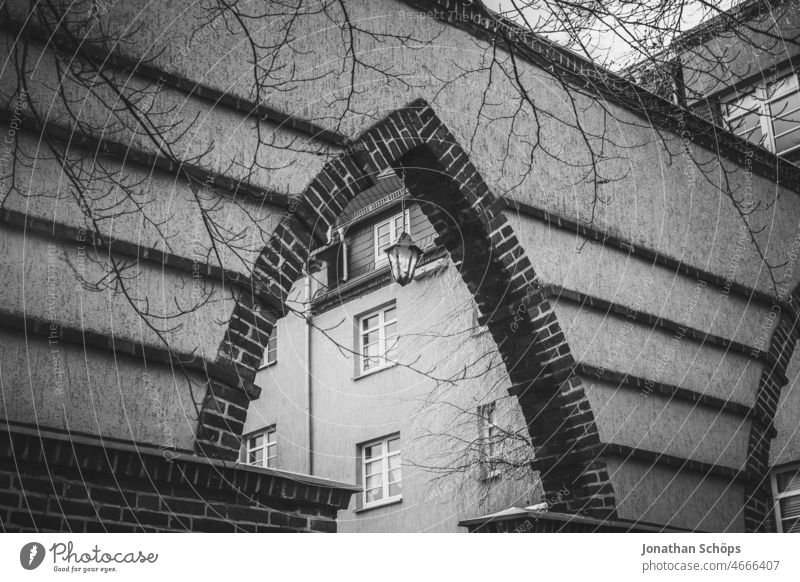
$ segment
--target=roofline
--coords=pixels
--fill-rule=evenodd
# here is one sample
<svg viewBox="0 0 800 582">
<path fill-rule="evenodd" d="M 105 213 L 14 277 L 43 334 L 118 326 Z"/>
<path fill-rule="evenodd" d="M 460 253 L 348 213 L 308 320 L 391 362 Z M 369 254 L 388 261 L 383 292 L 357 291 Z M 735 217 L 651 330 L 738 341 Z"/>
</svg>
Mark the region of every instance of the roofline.
<svg viewBox="0 0 800 582">
<path fill-rule="evenodd" d="M 562 74 L 562 79 L 641 116 L 654 127 L 658 127 L 718 154 L 725 154 L 725 161 L 734 163 L 800 195 L 800 168 L 764 148 L 750 143 L 720 126 L 697 115 L 689 109 L 654 94 L 633 82 L 523 27 L 484 8 L 480 9 L 473 0 L 400 0 L 400 1 L 445 23 L 461 29 L 478 38 L 514 47 L 514 54 L 553 75 Z"/>
<path fill-rule="evenodd" d="M 7 420 L 0 420 L 0 432 L 30 436 L 41 439 L 62 441 L 68 440 L 71 445 L 80 444 L 92 446 L 99 446 L 104 449 L 130 452 L 140 455 L 153 455 L 167 458 L 171 461 L 178 461 L 229 468 L 285 478 L 301 483 L 357 493 L 363 491 L 362 487 L 353 484 L 340 482 L 320 477 L 270 468 L 258 467 L 241 463 L 221 460 L 198 455 L 184 449 L 179 449 L 169 446 L 157 446 L 152 444 L 72 431 L 67 432 L 47 427 L 35 427 Z"/>
</svg>

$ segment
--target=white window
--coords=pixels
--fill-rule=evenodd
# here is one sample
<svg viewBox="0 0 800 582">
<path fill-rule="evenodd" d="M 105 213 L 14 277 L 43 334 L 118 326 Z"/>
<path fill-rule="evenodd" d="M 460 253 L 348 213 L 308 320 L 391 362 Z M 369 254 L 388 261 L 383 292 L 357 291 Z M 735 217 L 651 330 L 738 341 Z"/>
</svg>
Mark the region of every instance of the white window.
<svg viewBox="0 0 800 582">
<path fill-rule="evenodd" d="M 359 332 L 359 342 L 358 351 L 360 360 L 359 367 L 361 374 L 392 365 L 397 360 L 397 347 L 398 337 L 397 314 L 396 306 L 392 305 L 368 314 L 360 318 L 358 326 Z"/>
<path fill-rule="evenodd" d="M 262 367 L 271 366 L 277 362 L 277 325 L 273 328 L 265 349 Z"/>
<path fill-rule="evenodd" d="M 763 82 L 753 87 L 746 93 L 737 95 L 723 104 L 722 112 L 729 129 L 736 134 L 754 143 L 763 145 L 772 151 L 793 161 L 800 161 L 800 91 L 797 75 L 793 74 L 772 82 Z"/>
<path fill-rule="evenodd" d="M 384 265 L 388 262 L 388 258 L 385 252 L 386 248 L 393 244 L 404 230 L 410 235 L 410 218 L 409 211 L 408 210 L 397 214 L 388 219 L 374 225 L 374 259 L 376 267 Z"/>
<path fill-rule="evenodd" d="M 246 437 L 242 452 L 242 462 L 246 464 L 261 467 L 274 468 L 276 465 L 277 445 L 276 436 L 276 427 L 273 426 L 256 433 L 254 433 Z"/>
<path fill-rule="evenodd" d="M 775 471 L 772 475 L 773 496 L 775 501 L 775 513 L 778 532 L 800 533 L 800 464 L 795 466 Z"/>
<path fill-rule="evenodd" d="M 488 479 L 499 475 L 500 455 L 500 431 L 496 422 L 496 403 L 493 402 L 488 404 L 478 407 L 479 433 L 479 442 L 481 462 L 481 466 L 484 478 Z"/>
<path fill-rule="evenodd" d="M 362 482 L 364 487 L 363 498 L 363 509 L 400 500 L 402 496 L 401 458 L 400 438 L 398 434 L 388 437 L 365 444 L 360 447 L 360 454 L 362 462 Z"/>
</svg>

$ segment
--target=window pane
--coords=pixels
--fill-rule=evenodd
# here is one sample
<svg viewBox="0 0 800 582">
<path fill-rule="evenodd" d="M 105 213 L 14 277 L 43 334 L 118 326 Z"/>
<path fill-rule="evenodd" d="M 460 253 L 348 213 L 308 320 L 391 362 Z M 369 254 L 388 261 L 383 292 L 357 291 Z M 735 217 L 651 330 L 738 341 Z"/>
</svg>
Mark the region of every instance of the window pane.
<svg viewBox="0 0 800 582">
<path fill-rule="evenodd" d="M 390 233 L 390 227 L 388 222 L 381 224 L 376 227 L 376 233 L 378 237 L 388 237 Z"/>
<path fill-rule="evenodd" d="M 275 457 L 268 457 L 266 466 L 269 468 L 275 468 Z"/>
<path fill-rule="evenodd" d="M 377 327 L 378 323 L 378 315 L 372 315 L 374 316 L 365 317 L 362 321 L 362 330 L 368 330 Z"/>
<path fill-rule="evenodd" d="M 384 322 L 388 322 L 396 320 L 396 307 L 391 307 L 387 309 L 386 309 L 384 313 Z"/>
<path fill-rule="evenodd" d="M 776 118 L 783 117 L 800 107 L 800 93 L 793 93 L 781 98 L 774 100 L 770 105 L 771 115 Z"/>
<path fill-rule="evenodd" d="M 371 476 L 376 475 L 382 472 L 382 461 L 378 459 L 377 461 L 369 462 L 365 465 L 365 476 Z"/>
<path fill-rule="evenodd" d="M 729 125 L 730 129 L 736 134 L 754 143 L 760 143 L 762 135 L 761 133 L 760 118 L 758 113 L 752 113 L 731 121 Z"/>
<path fill-rule="evenodd" d="M 371 344 L 377 344 L 379 340 L 379 333 L 377 329 L 375 329 L 370 331 L 366 331 L 362 333 L 362 344 L 366 347 Z"/>
<path fill-rule="evenodd" d="M 263 449 L 257 449 L 249 453 L 248 464 L 254 464 L 261 465 L 263 456 Z"/>
<path fill-rule="evenodd" d="M 388 458 L 388 464 L 390 471 L 392 470 L 399 469 L 401 464 L 401 455 L 393 455 Z"/>
<path fill-rule="evenodd" d="M 383 483 L 383 474 L 379 474 L 375 475 L 366 477 L 365 488 L 370 489 L 381 487 Z"/>
<path fill-rule="evenodd" d="M 400 469 L 397 469 L 389 471 L 388 480 L 389 484 L 397 483 L 401 481 L 401 471 Z"/>
<path fill-rule="evenodd" d="M 367 489 L 365 492 L 365 498 L 367 503 L 369 503 L 383 499 L 383 491 L 381 487 L 374 489 Z"/>
<path fill-rule="evenodd" d="M 381 455 L 382 451 L 383 443 L 376 443 L 376 444 L 365 447 L 365 458 L 368 459 Z"/>
<path fill-rule="evenodd" d="M 792 519 L 788 520 L 782 520 L 782 531 L 786 533 L 800 533 L 800 519 Z"/>
<path fill-rule="evenodd" d="M 395 484 L 390 484 L 389 487 L 389 496 L 392 497 L 401 495 L 402 491 L 402 487 L 401 483 L 397 483 Z"/>
<path fill-rule="evenodd" d="M 395 322 L 389 323 L 384 327 L 384 333 L 386 338 L 397 335 L 397 325 L 396 320 Z"/>
<path fill-rule="evenodd" d="M 776 138 L 776 152 L 779 153 L 792 148 L 800 144 L 800 126 L 798 126 L 796 130 L 782 136 Z"/>
<path fill-rule="evenodd" d="M 380 361 L 379 347 L 377 343 L 364 346 L 362 354 L 362 364 L 364 370 L 371 369 L 379 365 Z"/>
<path fill-rule="evenodd" d="M 261 446 L 263 441 L 263 435 L 259 434 L 259 435 L 252 437 L 249 441 L 249 448 L 253 449 Z"/>
<path fill-rule="evenodd" d="M 397 451 L 400 450 L 400 439 L 401 438 L 397 437 L 388 441 L 388 449 L 389 453 L 392 453 Z"/>
<path fill-rule="evenodd" d="M 794 496 L 780 500 L 781 517 L 782 519 L 795 518 L 800 518 L 800 496 Z"/>
</svg>

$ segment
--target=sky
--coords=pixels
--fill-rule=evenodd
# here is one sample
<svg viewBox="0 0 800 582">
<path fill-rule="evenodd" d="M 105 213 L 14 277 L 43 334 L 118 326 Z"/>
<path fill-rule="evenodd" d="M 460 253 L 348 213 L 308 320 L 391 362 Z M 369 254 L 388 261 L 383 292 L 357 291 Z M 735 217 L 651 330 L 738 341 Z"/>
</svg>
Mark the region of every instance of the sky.
<svg viewBox="0 0 800 582">
<path fill-rule="evenodd" d="M 632 48 L 631 44 L 624 38 L 621 29 L 617 28 L 613 31 L 609 29 L 601 30 L 592 33 L 587 44 L 591 55 L 594 60 L 610 68 L 615 69 L 626 66 L 641 59 L 641 54 Z M 739 2 L 735 0 L 720 0 L 713 2 L 694 1 L 690 0 L 686 2 L 680 29 L 686 31 L 701 23 L 705 19 L 710 17 L 708 9 L 703 7 L 711 3 L 715 4 L 721 9 L 725 10 Z M 482 0 L 487 8 L 499 12 L 513 10 L 515 5 L 534 4 L 540 7 L 544 2 L 532 2 L 524 0 L 518 0 L 514 3 L 510 0 Z M 525 16 L 535 29 L 538 18 L 545 14 L 544 9 L 533 6 L 524 9 Z M 552 40 L 563 44 L 567 37 L 567 32 L 552 31 L 544 35 Z M 667 46 L 671 38 L 666 36 L 660 45 L 649 46 L 649 51 L 657 51 Z M 638 38 L 643 37 L 648 31 L 642 29 L 631 31 Z M 662 4 L 657 0 L 653 0 L 657 5 Z M 606 3 L 607 7 L 613 3 Z"/>
</svg>

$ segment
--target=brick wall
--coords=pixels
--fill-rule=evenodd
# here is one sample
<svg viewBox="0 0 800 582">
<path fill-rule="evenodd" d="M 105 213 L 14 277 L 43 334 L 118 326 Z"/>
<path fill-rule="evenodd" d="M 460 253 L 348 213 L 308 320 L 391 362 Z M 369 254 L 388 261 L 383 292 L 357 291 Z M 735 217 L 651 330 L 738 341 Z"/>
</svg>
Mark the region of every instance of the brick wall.
<svg viewBox="0 0 800 582">
<path fill-rule="evenodd" d="M 306 189 L 298 206 L 316 209 L 320 218 L 311 229 L 288 217 L 285 225 L 280 226 L 257 262 L 254 279 L 282 290 L 275 297 L 285 297 L 316 241 L 323 239 L 320 229 L 334 222 L 353 198 L 374 183 L 375 177 L 388 168 L 405 168 L 405 184 L 438 235 L 433 242 L 445 248 L 475 298 L 481 315 L 498 347 L 519 400 L 537 455 L 537 464 L 546 493 L 567 489 L 571 493 L 557 509 L 606 517 L 615 515 L 615 499 L 603 458 L 596 455 L 600 443 L 593 416 L 579 378 L 574 372 L 575 363 L 549 301 L 544 297 L 531 264 L 503 213 L 506 205 L 496 200 L 460 145 L 426 102 L 419 100 L 387 117 L 362 135 L 345 154 L 330 161 Z M 223 431 L 215 433 L 212 451 L 235 455 L 234 438 L 226 448 L 223 436 L 241 436 L 240 424 L 227 422 Z M 247 344 L 239 333 L 228 333 L 231 343 L 224 350 L 231 355 L 240 343 Z M 242 304 L 230 325 L 238 326 L 240 321 L 252 319 L 247 313 L 247 304 Z M 207 424 L 208 405 L 201 417 L 200 435 L 221 427 Z M 246 369 L 252 366 L 240 358 L 237 364 Z M 220 404 L 240 406 L 239 401 L 229 400 Z"/>
<path fill-rule="evenodd" d="M 3 426 L 0 430 L 0 528 L 5 532 L 143 532 L 166 531 L 241 532 L 335 532 L 337 511 L 346 508 L 355 488 L 333 482 L 211 460 L 173 451 L 119 444 L 101 443 L 93 438 L 54 434 L 40 435 L 32 430 Z"/>
</svg>

